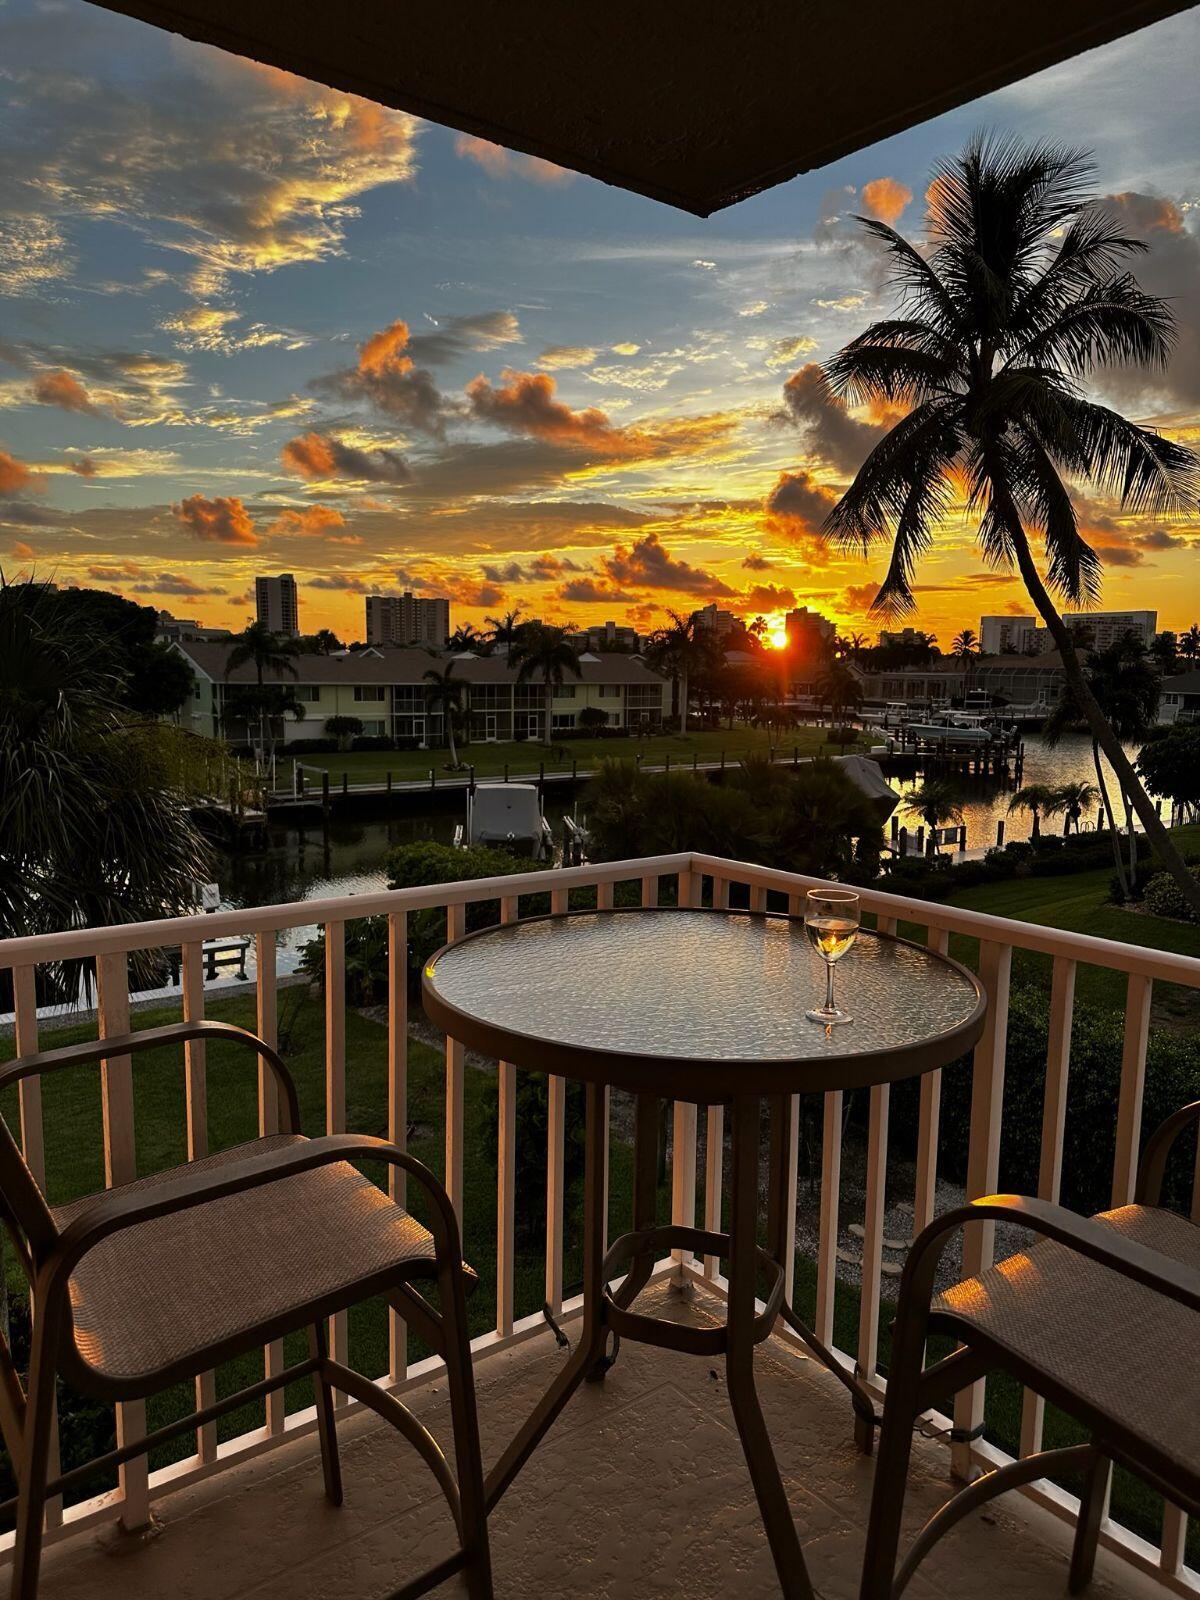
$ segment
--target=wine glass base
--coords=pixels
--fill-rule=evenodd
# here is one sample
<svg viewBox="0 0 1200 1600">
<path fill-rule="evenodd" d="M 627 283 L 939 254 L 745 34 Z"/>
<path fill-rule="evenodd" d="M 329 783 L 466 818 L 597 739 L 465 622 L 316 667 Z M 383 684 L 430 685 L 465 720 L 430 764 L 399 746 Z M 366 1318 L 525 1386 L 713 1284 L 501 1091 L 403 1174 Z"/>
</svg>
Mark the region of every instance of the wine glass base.
<svg viewBox="0 0 1200 1600">
<path fill-rule="evenodd" d="M 836 1007 L 828 1008 L 818 1007 L 807 1010 L 805 1014 L 809 1020 L 829 1026 L 843 1025 L 852 1023 L 854 1019 L 852 1015 Z"/>
</svg>

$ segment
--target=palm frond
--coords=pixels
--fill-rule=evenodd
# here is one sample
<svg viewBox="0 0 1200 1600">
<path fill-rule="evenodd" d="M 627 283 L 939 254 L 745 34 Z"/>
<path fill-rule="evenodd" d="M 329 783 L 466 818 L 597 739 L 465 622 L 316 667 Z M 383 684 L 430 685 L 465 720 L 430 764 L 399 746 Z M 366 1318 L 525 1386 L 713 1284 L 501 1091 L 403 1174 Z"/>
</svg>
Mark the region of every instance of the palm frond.
<svg viewBox="0 0 1200 1600">
<path fill-rule="evenodd" d="M 1176 342 L 1176 319 L 1167 301 L 1145 293 L 1129 273 L 1089 287 L 1018 348 L 1020 360 L 1045 365 L 1055 365 L 1080 375 L 1097 366 L 1127 364 L 1162 370 L 1167 365 Z"/>
<path fill-rule="evenodd" d="M 871 341 L 868 334 L 845 348 L 832 358 L 824 369 L 832 391 L 854 404 L 877 400 L 913 404 L 946 392 L 957 374 L 957 365 L 947 361 L 943 354 Z"/>
<path fill-rule="evenodd" d="M 1075 605 L 1098 601 L 1103 577 L 1100 558 L 1079 532 L 1075 510 L 1069 492 L 1052 460 L 1035 437 L 1024 433 L 1016 450 L 1014 496 L 1025 522 L 1043 533 L 1047 558 L 1047 575 L 1051 586 Z"/>
<path fill-rule="evenodd" d="M 860 216 L 855 219 L 869 234 L 883 242 L 892 258 L 890 276 L 903 304 L 951 337 L 961 332 L 961 321 L 958 310 L 930 262 L 906 239 L 893 228 L 874 218 Z"/>
<path fill-rule="evenodd" d="M 899 421 L 872 450 L 853 481 L 825 521 L 821 534 L 828 542 L 866 552 L 871 545 L 890 536 L 892 527 L 907 511 L 912 484 L 924 474 L 930 474 L 939 485 L 959 446 L 954 424 L 956 404 L 928 399 Z"/>
<path fill-rule="evenodd" d="M 1121 233 L 1105 210 L 1097 204 L 1090 204 L 1070 223 L 1053 259 L 1014 307 L 1010 332 L 1014 350 L 1020 350 L 1026 341 L 1056 318 L 1083 290 L 1112 278 L 1128 256 L 1147 252 L 1148 247 L 1144 241 Z"/>
<path fill-rule="evenodd" d="M 1195 511 L 1200 490 L 1200 461 L 1193 451 L 1094 402 L 1062 395 L 1058 402 L 1071 427 L 1077 470 L 1098 490 L 1119 500 L 1122 510 L 1165 514 Z M 1052 456 L 1058 453 L 1052 440 L 1043 440 Z"/>
</svg>

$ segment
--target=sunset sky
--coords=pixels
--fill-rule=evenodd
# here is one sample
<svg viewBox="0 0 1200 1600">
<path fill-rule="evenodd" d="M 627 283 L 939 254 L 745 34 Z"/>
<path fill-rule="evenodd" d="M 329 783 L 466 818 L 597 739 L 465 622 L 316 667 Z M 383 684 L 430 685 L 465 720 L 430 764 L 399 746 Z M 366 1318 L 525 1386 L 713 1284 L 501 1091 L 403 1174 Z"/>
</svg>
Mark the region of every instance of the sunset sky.
<svg viewBox="0 0 1200 1600">
<path fill-rule="evenodd" d="M 876 252 L 857 236 L 856 211 L 882 217 L 919 238 L 929 168 L 981 126 L 1086 145 L 1095 152 L 1098 189 L 1153 249 L 1137 269 L 1145 287 L 1174 296 L 1182 343 L 1167 376 L 1106 375 L 1098 394 L 1177 437 L 1200 441 L 1200 11 L 1188 12 L 701 222 L 655 203 L 69 0 L 0 0 L 0 563 L 4 571 L 108 588 L 211 624 L 244 625 L 255 572 L 294 571 L 301 588 L 301 625 L 361 638 L 366 592 L 449 594 L 458 622 L 514 607 L 552 620 L 653 622 L 713 599 L 749 616 L 807 603 L 861 631 L 881 566 L 825 552 L 815 529 L 881 429 L 822 396 L 815 367 L 890 305 Z M 1106 560 L 1105 608 L 1157 607 L 1162 626 L 1184 627 L 1200 614 L 1200 520 L 1162 525 L 1085 500 L 1083 521 Z M 983 568 L 968 524 L 955 520 L 920 571 L 918 624 L 948 638 L 983 612 L 1028 610 L 1018 583 Z"/>
</svg>

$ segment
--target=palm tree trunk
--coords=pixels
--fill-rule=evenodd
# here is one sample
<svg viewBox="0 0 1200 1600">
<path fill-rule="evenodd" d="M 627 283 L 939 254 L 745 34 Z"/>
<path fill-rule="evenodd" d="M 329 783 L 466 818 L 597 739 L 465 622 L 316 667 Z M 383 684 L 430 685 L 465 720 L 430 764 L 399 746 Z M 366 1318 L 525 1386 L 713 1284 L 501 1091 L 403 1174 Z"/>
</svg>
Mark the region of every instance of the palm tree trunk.
<svg viewBox="0 0 1200 1600">
<path fill-rule="evenodd" d="M 680 703 L 680 731 L 686 734 L 687 728 L 688 704 L 688 675 L 686 667 L 681 670 L 679 681 Z"/>
<path fill-rule="evenodd" d="M 1001 490 L 1005 519 L 1014 542 L 1018 566 L 1027 589 L 1060 653 L 1067 681 L 1097 743 L 1115 771 L 1124 793 L 1132 804 L 1160 861 L 1175 881 L 1186 904 L 1200 917 L 1200 881 L 1189 871 L 1145 791 L 1121 743 L 1110 726 L 1088 684 L 1075 646 L 1037 571 L 1025 534 L 1010 498 Z"/>
<path fill-rule="evenodd" d="M 554 685 L 548 676 L 544 688 L 544 718 L 545 724 L 543 738 L 544 745 L 548 750 L 552 745 L 552 713 L 553 693 Z"/>
<path fill-rule="evenodd" d="M 1128 794 L 1123 794 L 1126 819 L 1126 826 L 1129 838 L 1128 847 L 1128 868 L 1130 889 L 1136 896 L 1137 884 L 1137 858 L 1136 835 L 1130 810 L 1130 802 Z"/>
<path fill-rule="evenodd" d="M 453 707 L 447 702 L 444 709 L 444 714 L 447 733 L 451 767 L 456 769 L 458 765 L 453 719 Z"/>
<path fill-rule="evenodd" d="M 1125 873 L 1119 835 L 1116 827 L 1114 814 L 1105 776 L 1098 742 L 1093 737 L 1092 742 L 1093 759 L 1104 809 L 1108 822 L 1113 851 L 1115 867 L 1122 897 L 1127 901 L 1130 897 L 1129 889 Z"/>
</svg>

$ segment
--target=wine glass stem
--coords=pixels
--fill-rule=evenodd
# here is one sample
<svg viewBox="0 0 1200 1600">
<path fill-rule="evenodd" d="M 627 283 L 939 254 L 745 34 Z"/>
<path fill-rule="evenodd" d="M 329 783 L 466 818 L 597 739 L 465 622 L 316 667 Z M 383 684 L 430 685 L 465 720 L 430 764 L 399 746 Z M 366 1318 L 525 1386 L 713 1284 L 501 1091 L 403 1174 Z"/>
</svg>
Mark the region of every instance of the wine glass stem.
<svg viewBox="0 0 1200 1600">
<path fill-rule="evenodd" d="M 832 1012 L 834 1008 L 834 970 L 833 963 L 826 961 L 827 976 L 825 1006 L 826 1012 Z"/>
</svg>

